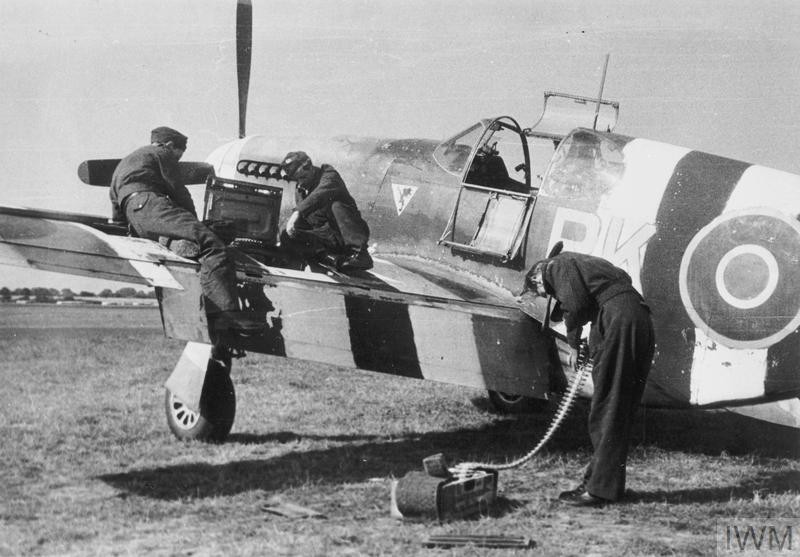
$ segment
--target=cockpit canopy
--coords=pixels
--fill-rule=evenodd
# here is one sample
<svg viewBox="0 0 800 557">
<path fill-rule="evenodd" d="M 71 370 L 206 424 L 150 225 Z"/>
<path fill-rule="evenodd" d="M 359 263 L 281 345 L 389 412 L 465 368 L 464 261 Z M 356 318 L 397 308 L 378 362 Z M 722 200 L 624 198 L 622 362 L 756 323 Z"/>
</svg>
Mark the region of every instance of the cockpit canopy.
<svg viewBox="0 0 800 557">
<path fill-rule="evenodd" d="M 505 190 L 527 193 L 530 188 L 528 147 L 522 130 L 515 120 L 507 116 L 482 120 L 443 142 L 434 151 L 433 156 L 436 161 L 445 171 L 461 178 L 463 183 Z"/>
<path fill-rule="evenodd" d="M 540 194 L 564 198 L 596 198 L 612 189 L 622 178 L 625 167 L 623 147 L 629 141 L 628 137 L 614 134 L 600 133 L 590 129 L 578 128 L 564 138 L 557 149 L 544 176 Z"/>
<path fill-rule="evenodd" d="M 512 264 L 520 251 L 526 227 L 529 221 L 534 199 L 531 188 L 529 151 L 524 132 L 513 118 L 505 116 L 490 120 L 483 120 L 445 141 L 434 150 L 434 160 L 449 173 L 461 178 L 461 186 L 447 226 L 439 241 L 464 257 L 492 258 L 500 264 Z"/>
</svg>

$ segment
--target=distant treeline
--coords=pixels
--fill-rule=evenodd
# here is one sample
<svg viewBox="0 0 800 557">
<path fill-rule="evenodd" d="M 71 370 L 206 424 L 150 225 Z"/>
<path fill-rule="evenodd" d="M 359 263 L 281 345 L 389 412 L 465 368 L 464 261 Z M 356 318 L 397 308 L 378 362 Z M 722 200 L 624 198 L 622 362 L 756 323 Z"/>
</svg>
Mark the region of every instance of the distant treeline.
<svg viewBox="0 0 800 557">
<path fill-rule="evenodd" d="M 37 287 L 31 288 L 18 288 L 13 290 L 6 287 L 0 287 L 0 301 L 5 302 L 15 300 L 29 300 L 35 302 L 72 301 L 78 298 L 156 298 L 155 290 L 151 289 L 147 291 L 137 290 L 131 287 L 124 287 L 114 291 L 110 289 L 105 289 L 97 294 L 87 291 L 81 291 L 77 293 L 68 288 L 61 289 Z"/>
</svg>

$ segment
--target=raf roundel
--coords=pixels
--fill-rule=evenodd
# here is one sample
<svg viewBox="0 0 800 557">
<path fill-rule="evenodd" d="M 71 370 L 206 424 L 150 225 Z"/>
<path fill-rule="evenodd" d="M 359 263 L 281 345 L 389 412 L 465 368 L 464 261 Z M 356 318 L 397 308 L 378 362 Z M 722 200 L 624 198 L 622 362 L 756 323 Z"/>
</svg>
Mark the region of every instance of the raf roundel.
<svg viewBox="0 0 800 557">
<path fill-rule="evenodd" d="M 722 214 L 698 232 L 688 246 L 681 262 L 679 284 L 682 302 L 694 324 L 712 339 L 731 348 L 768 348 L 800 327 L 800 283 L 796 271 L 800 262 L 800 223 L 788 216 L 769 208 L 754 208 Z"/>
</svg>

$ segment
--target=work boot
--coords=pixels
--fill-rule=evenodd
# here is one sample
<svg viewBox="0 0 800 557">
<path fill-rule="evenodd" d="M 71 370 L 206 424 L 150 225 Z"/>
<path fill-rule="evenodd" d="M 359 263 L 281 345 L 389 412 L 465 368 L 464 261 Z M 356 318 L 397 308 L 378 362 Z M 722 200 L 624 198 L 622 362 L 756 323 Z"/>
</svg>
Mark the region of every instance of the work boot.
<svg viewBox="0 0 800 557">
<path fill-rule="evenodd" d="M 582 495 L 586 490 L 585 482 L 583 481 L 571 490 L 563 491 L 559 494 L 558 499 L 564 501 L 574 499 Z"/>
<path fill-rule="evenodd" d="M 572 498 L 562 500 L 567 504 L 576 507 L 603 507 L 612 503 L 612 501 L 593 495 L 588 492 L 584 492 Z"/>
<path fill-rule="evenodd" d="M 343 272 L 359 270 L 367 270 L 373 268 L 373 261 L 366 248 L 357 248 L 339 262 L 338 268 Z"/>
</svg>

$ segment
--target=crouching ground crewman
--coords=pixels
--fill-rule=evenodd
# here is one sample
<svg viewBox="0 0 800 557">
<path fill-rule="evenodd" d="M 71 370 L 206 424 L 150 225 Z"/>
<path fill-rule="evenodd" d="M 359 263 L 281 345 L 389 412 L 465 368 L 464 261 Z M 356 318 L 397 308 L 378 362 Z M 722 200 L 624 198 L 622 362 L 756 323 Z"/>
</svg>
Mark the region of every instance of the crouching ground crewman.
<svg viewBox="0 0 800 557">
<path fill-rule="evenodd" d="M 161 237 L 186 240 L 196 243 L 199 248 L 200 281 L 211 332 L 232 332 L 236 334 L 252 334 L 263 329 L 264 325 L 248 312 L 241 312 L 237 299 L 235 266 L 228 256 L 224 242 L 199 220 L 191 196 L 183 182 L 178 163 L 186 148 L 188 138 L 176 130 L 166 127 L 158 127 L 151 131 L 151 144 L 141 147 L 121 160 L 112 176 L 110 195 L 114 220 L 126 220 L 139 237 L 157 240 Z"/>
<path fill-rule="evenodd" d="M 641 400 L 654 351 L 654 333 L 649 308 L 633 286 L 627 273 L 604 259 L 579 253 L 563 252 L 553 257 L 537 262 L 526 277 L 526 286 L 536 290 L 539 296 L 552 296 L 557 300 L 552 313 L 554 321 L 562 314 L 570 347 L 570 365 L 575 366 L 583 326 L 590 322 L 589 350 L 593 363 L 592 375 L 594 387 L 588 421 L 588 428 L 594 452 L 581 483 L 573 490 L 562 492 L 558 498 L 576 506 L 599 506 L 619 500 L 625 492 L 626 465 L 633 418 Z"/>
<path fill-rule="evenodd" d="M 332 166 L 326 164 L 316 167 L 304 151 L 288 152 L 281 164 L 282 175 L 287 179 L 296 181 L 295 207 L 281 235 L 281 246 L 312 258 L 333 263 L 340 271 L 365 270 L 372 268 L 373 262 L 367 248 L 370 232 L 341 176 Z"/>
</svg>

